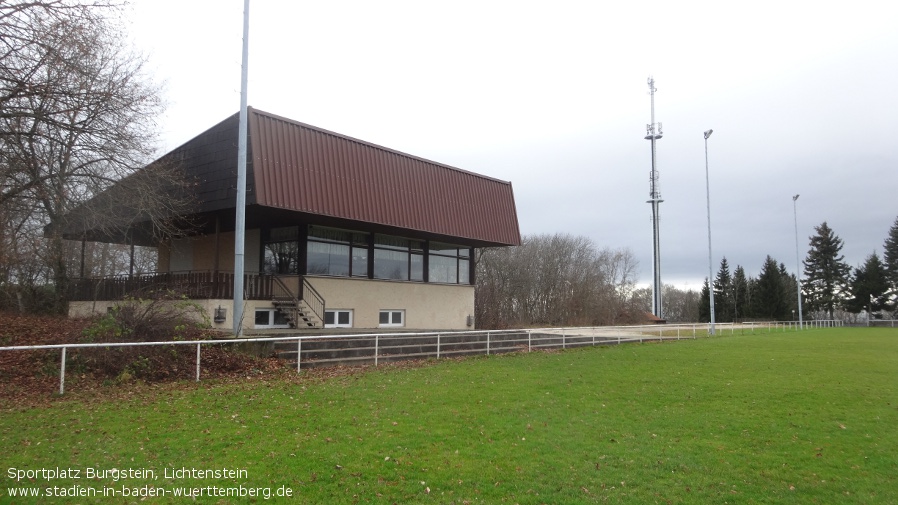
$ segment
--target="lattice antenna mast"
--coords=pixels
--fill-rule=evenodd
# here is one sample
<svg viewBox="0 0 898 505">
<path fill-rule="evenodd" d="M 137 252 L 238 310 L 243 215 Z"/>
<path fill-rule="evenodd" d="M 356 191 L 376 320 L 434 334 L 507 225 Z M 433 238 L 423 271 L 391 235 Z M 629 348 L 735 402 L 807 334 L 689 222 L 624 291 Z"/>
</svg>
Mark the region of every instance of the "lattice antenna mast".
<svg viewBox="0 0 898 505">
<path fill-rule="evenodd" d="M 657 169 L 656 141 L 662 138 L 662 124 L 655 122 L 654 94 L 657 90 L 654 85 L 654 79 L 649 76 L 648 81 L 651 98 L 651 123 L 647 125 L 645 139 L 650 140 L 651 146 L 650 198 L 647 203 L 651 204 L 653 232 L 653 313 L 659 318 L 663 319 L 662 306 L 662 288 L 660 270 L 660 238 L 659 205 L 662 201 L 659 188 L 659 181 L 660 175 Z"/>
</svg>

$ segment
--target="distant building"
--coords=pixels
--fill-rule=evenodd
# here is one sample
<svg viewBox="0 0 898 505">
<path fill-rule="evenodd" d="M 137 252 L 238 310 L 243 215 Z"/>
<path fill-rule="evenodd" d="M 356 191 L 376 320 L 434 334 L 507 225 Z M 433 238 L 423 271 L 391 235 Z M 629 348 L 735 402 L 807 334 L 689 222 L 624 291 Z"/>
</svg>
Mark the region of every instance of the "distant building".
<svg viewBox="0 0 898 505">
<path fill-rule="evenodd" d="M 461 329 L 473 327 L 476 248 L 520 245 L 520 235 L 511 183 L 433 162 L 278 116 L 249 108 L 245 258 L 246 307 L 243 328 L 314 327 Z M 196 184 L 197 209 L 183 221 L 192 223 L 186 237 L 160 243 L 153 237 L 150 222 L 138 220 L 124 232 L 101 231 L 85 223 L 69 225 L 64 235 L 67 239 L 158 246 L 158 272 L 148 275 L 75 280 L 69 313 L 74 316 L 102 312 L 131 291 L 165 286 L 184 293 L 205 306 L 216 327 L 232 328 L 238 117 L 237 113 L 162 157 L 159 162 L 177 163 Z"/>
</svg>

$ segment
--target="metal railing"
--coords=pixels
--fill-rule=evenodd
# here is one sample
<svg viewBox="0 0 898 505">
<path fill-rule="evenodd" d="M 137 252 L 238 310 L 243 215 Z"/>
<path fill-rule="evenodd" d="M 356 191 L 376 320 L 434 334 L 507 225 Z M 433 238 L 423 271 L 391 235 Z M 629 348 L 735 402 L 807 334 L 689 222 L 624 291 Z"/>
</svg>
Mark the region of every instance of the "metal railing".
<svg viewBox="0 0 898 505">
<path fill-rule="evenodd" d="M 383 333 L 237 338 L 191 341 L 168 341 L 146 342 L 51 344 L 41 345 L 0 347 L 0 351 L 46 350 L 61 349 L 59 394 L 64 395 L 67 349 L 130 347 L 174 345 L 190 345 L 196 347 L 196 381 L 200 381 L 202 345 L 239 344 L 250 342 L 296 343 L 296 372 L 301 370 L 303 352 L 308 356 L 314 350 L 303 348 L 303 343 L 355 339 L 368 339 L 368 344 L 354 349 L 363 353 L 360 357 L 341 358 L 340 361 L 367 360 L 376 366 L 383 360 L 411 359 L 429 357 L 442 358 L 460 355 L 493 354 L 544 349 L 564 349 L 583 346 L 614 345 L 635 342 L 655 342 L 667 340 L 693 339 L 710 336 L 709 324 L 667 324 L 663 325 L 564 328 L 540 328 L 505 330 L 486 330 L 402 333 Z M 720 335 L 733 334 L 785 332 L 798 329 L 798 322 L 716 323 Z M 806 321 L 805 329 L 843 326 L 841 321 Z"/>
<path fill-rule="evenodd" d="M 300 294 L 300 299 L 303 300 L 315 316 L 323 323 L 325 319 L 325 300 L 315 288 L 311 284 L 306 277 L 302 277 L 302 280 Z"/>
</svg>

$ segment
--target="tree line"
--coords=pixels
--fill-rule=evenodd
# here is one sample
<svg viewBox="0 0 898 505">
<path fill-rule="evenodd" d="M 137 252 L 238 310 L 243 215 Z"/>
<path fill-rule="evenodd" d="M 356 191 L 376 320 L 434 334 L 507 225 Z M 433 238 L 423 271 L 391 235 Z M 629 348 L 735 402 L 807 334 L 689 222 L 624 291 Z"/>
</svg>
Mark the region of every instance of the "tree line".
<svg viewBox="0 0 898 505">
<path fill-rule="evenodd" d="M 476 264 L 475 316 L 479 328 L 500 328 L 538 326 L 576 326 L 622 324 L 644 320 L 644 314 L 635 304 L 633 296 L 638 266 L 632 253 L 625 249 L 600 248 L 588 238 L 564 234 L 524 236 L 521 246 L 480 249 Z"/>
<path fill-rule="evenodd" d="M 814 228 L 815 234 L 809 237 L 809 249 L 803 262 L 803 278 L 801 282 L 802 310 L 806 318 L 847 319 L 864 312 L 870 317 L 889 317 L 898 307 L 898 217 L 883 242 L 884 260 L 874 250 L 862 264 L 854 268 L 847 264 L 841 252 L 845 242 L 824 222 Z M 730 322 L 751 319 L 772 319 L 779 320 L 796 319 L 798 314 L 798 280 L 794 274 L 788 273 L 786 266 L 768 255 L 757 278 L 746 276 L 744 268 L 738 265 L 732 273 L 725 256 L 713 281 L 715 321 Z M 701 293 L 698 318 L 702 322 L 710 321 L 710 285 L 706 277 Z"/>
<path fill-rule="evenodd" d="M 478 327 L 499 328 L 534 326 L 580 326 L 649 322 L 652 303 L 652 288 L 635 286 L 639 266 L 628 249 L 601 248 L 588 238 L 566 234 L 524 236 L 521 246 L 480 250 L 477 260 L 475 309 Z M 841 253 L 844 243 L 825 222 L 815 227 L 803 265 L 801 284 L 803 314 L 806 319 L 847 319 L 865 311 L 877 317 L 890 316 L 898 307 L 898 222 L 897 217 L 884 242 L 882 259 L 874 250 L 857 268 L 849 267 Z M 710 289 L 714 290 L 715 322 L 736 322 L 754 320 L 793 320 L 798 318 L 798 280 L 786 265 L 767 255 L 757 276 L 749 275 L 740 264 L 732 269 L 726 257 L 722 259 L 715 278 L 710 281 L 706 277 L 700 293 L 664 284 L 662 295 L 664 319 L 670 322 L 710 322 Z"/>
</svg>

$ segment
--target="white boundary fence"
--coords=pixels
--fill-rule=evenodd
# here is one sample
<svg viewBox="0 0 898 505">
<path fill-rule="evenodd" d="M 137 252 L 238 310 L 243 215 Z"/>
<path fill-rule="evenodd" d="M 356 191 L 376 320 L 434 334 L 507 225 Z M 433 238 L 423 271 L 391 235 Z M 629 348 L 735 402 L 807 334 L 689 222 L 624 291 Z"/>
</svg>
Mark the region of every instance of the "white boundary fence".
<svg viewBox="0 0 898 505">
<path fill-rule="evenodd" d="M 376 367 L 379 361 L 431 357 L 439 358 L 455 355 L 492 354 L 553 348 L 557 349 L 638 342 L 690 339 L 710 336 L 710 324 L 670 324 L 635 326 L 552 328 L 533 328 L 529 329 L 383 333 L 234 338 L 210 340 L 109 343 L 82 343 L 0 347 L 0 351 L 15 351 L 61 349 L 59 395 L 65 394 L 66 353 L 68 349 L 184 345 L 196 346 L 196 381 L 200 381 L 202 345 L 239 344 L 251 342 L 285 343 L 296 342 L 296 363 L 297 373 L 301 370 L 303 352 L 309 354 L 309 349 L 303 350 L 303 341 L 345 341 L 363 338 L 374 339 L 374 348 L 364 347 L 355 351 L 371 352 L 356 358 L 340 358 L 341 362 L 360 360 L 373 361 Z M 754 322 L 750 323 L 716 323 L 716 333 L 721 336 L 750 333 L 771 333 L 798 330 L 798 322 Z M 804 322 L 805 329 L 844 326 L 841 321 L 818 320 Z M 419 341 L 410 346 L 410 339 Z"/>
</svg>

